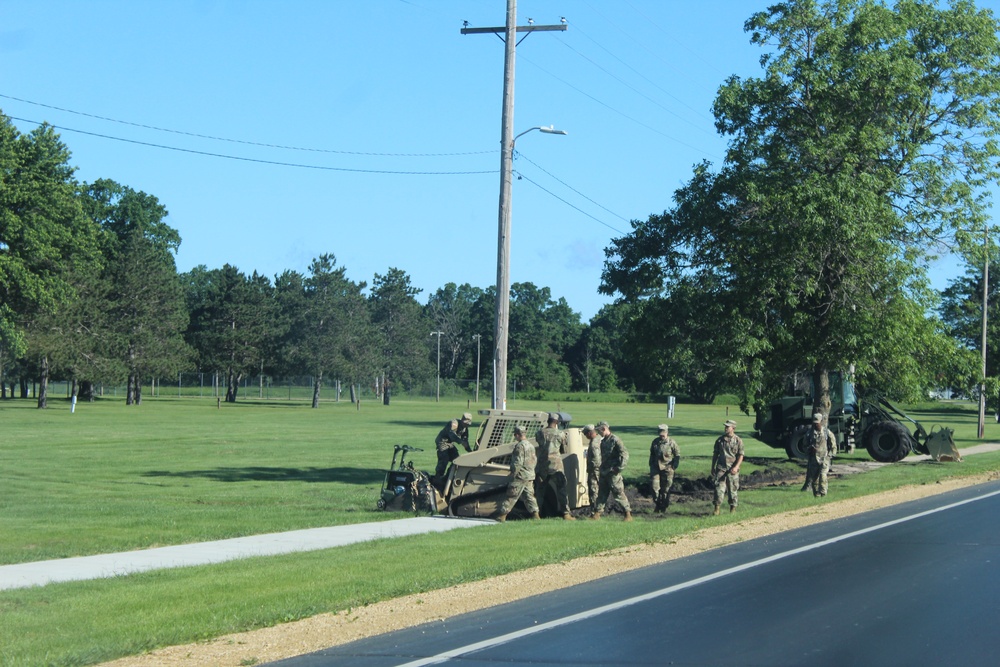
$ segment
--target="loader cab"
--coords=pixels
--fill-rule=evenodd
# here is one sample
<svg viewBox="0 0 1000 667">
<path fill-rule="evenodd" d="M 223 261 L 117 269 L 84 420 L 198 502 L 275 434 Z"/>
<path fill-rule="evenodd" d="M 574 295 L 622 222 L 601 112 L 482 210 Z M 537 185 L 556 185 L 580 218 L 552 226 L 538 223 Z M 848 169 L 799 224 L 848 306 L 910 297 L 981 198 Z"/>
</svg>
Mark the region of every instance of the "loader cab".
<svg viewBox="0 0 1000 667">
<path fill-rule="evenodd" d="M 798 373 L 789 376 L 784 395 L 757 412 L 755 423 L 755 437 L 773 447 L 785 447 L 793 430 L 801 425 L 810 423 L 812 414 L 815 410 L 815 390 L 812 374 Z M 845 422 L 853 420 L 859 413 L 858 398 L 852 382 L 839 371 L 829 372 L 831 406 L 829 418 L 830 429 L 836 433 L 841 431 Z"/>
</svg>

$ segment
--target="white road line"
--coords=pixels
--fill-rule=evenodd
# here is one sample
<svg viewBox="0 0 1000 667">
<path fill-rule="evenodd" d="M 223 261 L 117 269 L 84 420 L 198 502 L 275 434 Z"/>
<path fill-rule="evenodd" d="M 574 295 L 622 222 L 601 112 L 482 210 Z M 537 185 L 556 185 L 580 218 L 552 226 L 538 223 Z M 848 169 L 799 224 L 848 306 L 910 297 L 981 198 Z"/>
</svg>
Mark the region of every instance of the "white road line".
<svg viewBox="0 0 1000 667">
<path fill-rule="evenodd" d="M 910 521 L 999 495 L 1000 490 L 908 516 L 797 548 L 648 593 L 519 630 L 510 633 L 457 648 L 436 655 L 401 664 L 397 667 L 418 667 L 439 664 L 453 658 L 501 645 L 518 639 L 604 614 L 667 595 L 766 564 Z"/>
</svg>

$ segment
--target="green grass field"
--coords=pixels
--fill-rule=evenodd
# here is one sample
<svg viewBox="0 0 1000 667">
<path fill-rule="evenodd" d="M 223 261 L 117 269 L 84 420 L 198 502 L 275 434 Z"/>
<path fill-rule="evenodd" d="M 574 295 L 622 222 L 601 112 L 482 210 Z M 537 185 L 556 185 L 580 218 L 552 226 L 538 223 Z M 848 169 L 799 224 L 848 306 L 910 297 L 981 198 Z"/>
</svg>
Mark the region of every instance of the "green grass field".
<svg viewBox="0 0 1000 667">
<path fill-rule="evenodd" d="M 426 471 L 434 467 L 433 439 L 444 422 L 468 409 L 465 402 L 394 401 L 392 405 L 328 403 L 313 411 L 306 404 L 250 402 L 220 406 L 207 400 L 156 398 L 132 408 L 112 401 L 79 404 L 74 414 L 58 399 L 42 412 L 25 400 L 0 402 L 3 438 L 0 448 L 0 565 L 103 553 L 311 527 L 400 518 L 373 509 L 394 443 L 423 447 L 413 461 Z M 710 504 L 689 503 L 667 520 L 580 522 L 511 522 L 501 527 L 374 542 L 330 550 L 29 589 L 0 592 L 0 665 L 87 665 L 167 645 L 185 643 L 352 607 L 636 543 L 662 542 L 704 526 L 806 506 L 817 501 L 789 485 L 742 491 L 740 515 L 709 518 Z M 732 407 L 678 405 L 670 430 L 683 449 L 679 477 L 707 477 L 712 444 L 728 414 L 738 419 L 752 462 L 743 472 L 784 461 L 785 455 L 748 437 L 753 420 Z M 515 402 L 512 409 L 560 409 L 572 414 L 574 426 L 606 418 L 631 450 L 632 462 L 626 472 L 627 483 L 643 483 L 648 445 L 667 413 L 664 405 L 616 403 L 551 404 Z M 963 463 L 890 466 L 835 482 L 831 499 L 862 495 L 912 483 L 929 483 L 946 476 L 973 474 L 1000 467 L 1000 453 L 971 456 Z M 977 444 L 975 407 L 931 404 L 912 414 L 929 427 L 937 423 L 954 428 L 959 448 Z M 987 424 L 987 439 L 1000 440 L 1000 426 Z"/>
</svg>

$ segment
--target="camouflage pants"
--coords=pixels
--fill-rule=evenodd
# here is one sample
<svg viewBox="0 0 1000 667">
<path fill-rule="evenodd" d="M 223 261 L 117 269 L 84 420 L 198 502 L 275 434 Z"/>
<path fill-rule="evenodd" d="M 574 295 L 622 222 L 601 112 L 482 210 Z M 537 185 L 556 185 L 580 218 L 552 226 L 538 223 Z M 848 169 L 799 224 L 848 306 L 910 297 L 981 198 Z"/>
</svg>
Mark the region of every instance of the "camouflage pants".
<svg viewBox="0 0 1000 667">
<path fill-rule="evenodd" d="M 673 468 L 667 468 L 666 470 L 652 469 L 650 475 L 653 498 L 656 504 L 656 510 L 664 510 L 669 504 L 669 494 L 673 484 L 674 478 L 674 472 Z"/>
<path fill-rule="evenodd" d="M 595 509 L 599 490 L 599 476 L 597 471 L 588 471 L 588 479 L 587 483 L 589 503 L 591 509 Z"/>
<path fill-rule="evenodd" d="M 828 475 L 831 461 L 830 457 L 824 457 L 818 462 L 815 456 L 810 456 L 807 462 L 807 482 L 811 482 L 814 496 L 826 496 L 828 488 Z"/>
<path fill-rule="evenodd" d="M 508 486 L 505 498 L 502 502 L 497 513 L 505 515 L 509 513 L 519 499 L 523 499 L 525 508 L 529 513 L 533 514 L 539 511 L 535 496 L 533 480 L 529 480 L 513 479 Z"/>
<path fill-rule="evenodd" d="M 597 497 L 597 501 L 594 507 L 595 512 L 603 512 L 610 494 L 621 506 L 624 512 L 630 512 L 630 505 L 625 493 L 623 480 L 620 473 L 609 474 L 601 472 L 599 479 L 599 491 Z"/>
<path fill-rule="evenodd" d="M 730 507 L 738 507 L 739 474 L 727 474 L 725 469 L 718 469 L 713 472 L 714 494 L 714 505 L 721 506 L 723 498 L 728 498 Z"/>
<path fill-rule="evenodd" d="M 541 478 L 537 478 L 535 484 L 535 495 L 544 507 L 546 497 L 550 490 L 554 495 L 557 513 L 560 517 L 568 512 L 567 480 L 564 471 L 556 471 Z"/>
</svg>

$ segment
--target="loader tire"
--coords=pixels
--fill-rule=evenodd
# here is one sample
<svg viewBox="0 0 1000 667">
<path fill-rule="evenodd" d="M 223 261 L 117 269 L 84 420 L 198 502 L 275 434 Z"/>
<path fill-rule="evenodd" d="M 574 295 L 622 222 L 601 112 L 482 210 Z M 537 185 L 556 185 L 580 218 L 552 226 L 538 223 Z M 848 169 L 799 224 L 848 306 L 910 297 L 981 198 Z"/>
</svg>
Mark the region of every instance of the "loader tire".
<svg viewBox="0 0 1000 667">
<path fill-rule="evenodd" d="M 809 425 L 801 425 L 794 429 L 788 438 L 785 449 L 790 460 L 806 461 L 809 455 L 807 448 L 807 437 L 811 428 Z"/>
<path fill-rule="evenodd" d="M 885 463 L 892 463 L 902 460 L 910 451 L 911 447 L 909 434 L 905 427 L 898 423 L 890 421 L 882 421 L 870 426 L 863 435 L 864 446 L 874 460 Z"/>
</svg>

